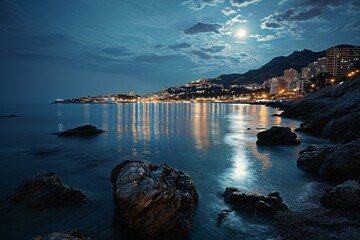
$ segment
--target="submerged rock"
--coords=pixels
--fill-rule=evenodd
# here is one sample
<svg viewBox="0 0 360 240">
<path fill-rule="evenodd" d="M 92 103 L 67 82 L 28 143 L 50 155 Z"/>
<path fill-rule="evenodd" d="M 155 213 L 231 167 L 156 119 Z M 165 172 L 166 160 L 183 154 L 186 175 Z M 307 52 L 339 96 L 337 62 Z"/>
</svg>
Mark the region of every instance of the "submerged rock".
<svg viewBox="0 0 360 240">
<path fill-rule="evenodd" d="M 296 240 L 312 240 L 316 239 L 323 240 L 331 239 L 336 240 L 341 240 L 345 239 L 350 240 L 355 240 L 360 239 L 360 214 L 352 211 L 345 211 L 317 209 L 308 209 L 300 212 L 286 211 L 288 212 L 280 212 L 276 213 L 275 218 L 274 225 L 277 232 L 280 235 L 281 239 Z"/>
<path fill-rule="evenodd" d="M 28 207 L 57 207 L 73 205 L 81 204 L 87 200 L 87 196 L 79 190 L 69 186 L 63 184 L 59 178 L 57 177 L 55 173 L 51 172 L 49 173 L 40 173 L 35 176 L 31 179 L 27 181 L 18 188 L 15 193 L 10 199 L 10 202 L 15 203 L 21 203 Z"/>
<path fill-rule="evenodd" d="M 287 211 L 288 207 L 283 201 L 278 192 L 271 192 L 268 196 L 264 196 L 254 193 L 249 193 L 243 192 L 235 188 L 226 188 L 224 195 L 224 201 L 232 206 L 233 209 L 239 211 L 245 210 L 246 211 L 256 211 L 264 213 L 274 213 L 278 211 Z"/>
<path fill-rule="evenodd" d="M 356 210 L 360 210 L 360 186 L 359 182 L 350 180 L 336 186 L 329 190 L 322 196 L 320 200 L 322 205 L 335 208 L 347 209 Z"/>
<path fill-rule="evenodd" d="M 90 240 L 90 238 L 85 238 L 79 231 L 75 230 L 74 231 L 70 233 L 66 233 L 56 232 L 52 233 L 45 237 L 39 236 L 33 239 L 36 240 Z"/>
<path fill-rule="evenodd" d="M 159 237 L 165 236 L 168 237 L 180 237 L 186 235 L 189 231 L 191 227 L 192 217 L 196 203 L 198 199 L 198 195 L 191 177 L 184 172 L 175 169 L 165 164 L 156 167 L 147 161 L 124 161 L 113 169 L 111 175 L 110 179 L 113 184 L 113 195 L 116 206 L 122 216 L 129 227 L 143 234 Z"/>
<path fill-rule="evenodd" d="M 299 153 L 301 154 L 297 162 L 298 166 L 303 169 L 308 171 L 315 172 L 319 173 L 322 178 L 326 180 L 343 181 L 351 179 L 360 180 L 360 139 L 346 144 L 339 144 L 335 146 L 311 146 Z"/>
<path fill-rule="evenodd" d="M 259 145 L 296 145 L 301 143 L 298 139 L 297 141 L 297 135 L 291 131 L 291 129 L 287 127 L 280 127 L 274 126 L 269 129 L 265 131 L 257 133 L 257 137 L 258 139 L 256 143 Z"/>
<path fill-rule="evenodd" d="M 99 134 L 103 132 L 102 130 L 98 129 L 94 126 L 88 124 L 76 128 L 67 130 L 63 132 L 58 133 L 58 136 L 90 136 Z"/>
</svg>

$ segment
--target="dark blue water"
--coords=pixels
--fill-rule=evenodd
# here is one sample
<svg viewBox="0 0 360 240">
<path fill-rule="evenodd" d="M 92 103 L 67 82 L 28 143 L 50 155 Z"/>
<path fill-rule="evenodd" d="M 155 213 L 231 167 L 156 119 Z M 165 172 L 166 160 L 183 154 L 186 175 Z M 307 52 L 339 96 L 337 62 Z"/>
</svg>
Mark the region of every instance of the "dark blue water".
<svg viewBox="0 0 360 240">
<path fill-rule="evenodd" d="M 132 232 L 121 222 L 114 210 L 111 185 L 109 178 L 112 168 L 124 160 L 149 160 L 156 164 L 167 163 L 190 174 L 194 180 L 200 197 L 194 217 L 189 239 L 276 239 L 276 235 L 270 224 L 263 220 L 249 215 L 233 214 L 220 226 L 216 225 L 218 213 L 227 208 L 220 195 L 228 185 L 244 190 L 265 194 L 275 190 L 279 192 L 291 209 L 301 209 L 313 204 L 307 197 L 316 181 L 309 175 L 296 167 L 298 152 L 310 144 L 321 140 L 305 135 L 299 135 L 303 142 L 300 146 L 280 147 L 256 147 L 256 133 L 274 125 L 288 126 L 294 129 L 300 125 L 298 121 L 271 116 L 277 110 L 263 106 L 228 104 L 175 103 L 169 104 L 134 104 L 85 105 L 19 104 L 0 104 L 0 115 L 16 114 L 22 116 L 14 118 L 0 117 L 0 225 L 1 239 L 26 239 L 56 231 L 66 231 L 77 229 L 93 239 L 138 239 L 137 235 Z M 64 183 L 82 189 L 92 201 L 80 207 L 44 210 L 31 210 L 8 204 L 6 200 L 22 181 L 41 171 L 55 171 Z M 54 133 L 79 126 L 86 123 L 94 125 L 107 132 L 92 138 L 59 138 Z"/>
</svg>

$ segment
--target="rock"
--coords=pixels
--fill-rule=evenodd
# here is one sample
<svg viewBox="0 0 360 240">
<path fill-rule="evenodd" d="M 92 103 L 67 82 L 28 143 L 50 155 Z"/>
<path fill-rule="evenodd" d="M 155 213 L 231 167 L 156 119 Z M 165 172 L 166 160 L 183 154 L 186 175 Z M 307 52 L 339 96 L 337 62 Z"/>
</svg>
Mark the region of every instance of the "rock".
<svg viewBox="0 0 360 240">
<path fill-rule="evenodd" d="M 284 111 L 282 113 L 283 117 L 295 118 L 304 120 L 299 129 L 297 130 L 304 132 L 315 134 L 317 136 L 337 142 L 341 142 L 346 143 L 360 138 L 360 129 L 358 121 L 360 114 L 360 76 L 351 81 L 346 81 L 342 84 L 329 86 L 312 93 L 301 99 L 287 102 L 283 107 Z"/>
<path fill-rule="evenodd" d="M 311 146 L 310 146 L 304 150 L 300 151 L 300 155 L 297 161 L 297 165 L 304 170 L 311 172 L 319 172 L 320 169 L 326 157 L 334 148 L 333 146 L 325 146 L 313 145 Z"/>
<path fill-rule="evenodd" d="M 256 211 L 264 213 L 273 213 L 279 211 L 287 211 L 288 209 L 287 205 L 283 201 L 278 192 L 273 192 L 266 196 L 259 195 L 255 193 L 249 193 L 243 192 L 235 188 L 226 188 L 224 195 L 224 200 L 226 203 L 231 205 L 234 210 L 239 211 L 246 211 L 251 212 Z"/>
<path fill-rule="evenodd" d="M 355 210 L 360 210 L 360 186 L 359 182 L 350 180 L 347 181 L 328 190 L 321 198 L 320 201 L 322 205 L 334 208 L 348 209 Z"/>
<path fill-rule="evenodd" d="M 90 125 L 87 124 L 76 128 L 67 130 L 63 132 L 58 133 L 58 136 L 91 136 L 99 134 L 103 132 L 102 130 L 98 129 L 94 126 Z"/>
<path fill-rule="evenodd" d="M 291 132 L 291 129 L 287 127 L 281 127 L 273 126 L 268 130 L 261 132 L 258 133 L 257 136 L 258 139 L 256 143 L 259 145 L 296 145 L 301 143 L 298 139 L 297 141 L 297 136 L 295 133 Z"/>
<path fill-rule="evenodd" d="M 218 223 L 217 221 L 218 226 L 222 226 L 221 225 L 223 221 L 229 214 L 233 212 L 232 210 L 227 209 L 225 210 L 224 210 L 220 213 L 218 215 Z"/>
<path fill-rule="evenodd" d="M 359 139 L 360 137 L 360 126 L 359 122 L 360 116 L 360 112 L 355 112 L 357 113 L 350 113 L 342 116 L 338 118 L 331 119 L 325 126 L 322 132 L 322 136 L 324 139 L 328 139 L 337 142 L 342 142 L 344 143 L 352 141 L 354 139 Z"/>
<path fill-rule="evenodd" d="M 344 181 L 351 179 L 360 180 L 360 139 L 356 140 L 346 144 L 338 144 L 333 151 L 326 156 L 325 160 L 320 169 L 320 173 L 321 177 L 325 180 Z"/>
<path fill-rule="evenodd" d="M 110 179 L 113 185 L 113 195 L 116 206 L 122 216 L 129 227 L 143 234 L 158 237 L 164 236 L 169 237 L 177 237 L 186 235 L 189 231 L 191 227 L 192 216 L 194 211 L 195 205 L 198 199 L 198 195 L 191 177 L 184 172 L 175 169 L 165 164 L 156 167 L 147 161 L 124 161 L 113 169 L 111 175 Z"/>
<path fill-rule="evenodd" d="M 15 203 L 21 203 L 28 207 L 57 207 L 75 205 L 83 203 L 87 200 L 87 196 L 79 190 L 63 184 L 59 178 L 57 177 L 55 173 L 52 172 L 48 173 L 40 173 L 35 176 L 31 179 L 27 181 L 18 188 L 15 193 L 10 199 L 10 202 Z"/>
<path fill-rule="evenodd" d="M 337 240 L 355 240 L 360 239 L 360 214 L 352 211 L 345 211 L 317 209 L 308 209 L 300 212 L 287 211 L 285 212 L 277 212 L 275 216 L 274 225 L 276 232 L 280 235 L 281 239 L 294 240 L 311 240 L 315 239 L 324 240 L 330 239 Z"/>
<path fill-rule="evenodd" d="M 85 238 L 79 231 L 75 230 L 74 231 L 70 233 L 66 233 L 56 232 L 52 233 L 45 237 L 39 236 L 37 237 L 33 239 L 35 240 L 90 240 L 90 238 Z"/>
<path fill-rule="evenodd" d="M 344 144 L 339 144 L 335 146 L 311 146 L 306 149 L 300 153 L 300 157 L 297 161 L 298 166 L 303 169 L 307 171 L 313 172 L 317 172 L 324 180 L 341 181 L 345 181 L 351 179 L 360 180 L 360 139 Z"/>
<path fill-rule="evenodd" d="M 281 114 L 272 114 L 272 116 L 277 117 L 281 117 Z"/>
</svg>

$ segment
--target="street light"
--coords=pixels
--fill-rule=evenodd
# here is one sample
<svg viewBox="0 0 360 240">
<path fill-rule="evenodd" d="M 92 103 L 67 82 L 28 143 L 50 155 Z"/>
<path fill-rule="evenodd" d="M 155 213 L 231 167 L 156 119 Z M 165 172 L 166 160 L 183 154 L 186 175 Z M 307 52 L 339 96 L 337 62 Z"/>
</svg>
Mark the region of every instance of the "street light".
<svg viewBox="0 0 360 240">
<path fill-rule="evenodd" d="M 332 86 L 334 84 L 335 80 L 334 78 L 332 79 L 331 80 Z"/>
</svg>

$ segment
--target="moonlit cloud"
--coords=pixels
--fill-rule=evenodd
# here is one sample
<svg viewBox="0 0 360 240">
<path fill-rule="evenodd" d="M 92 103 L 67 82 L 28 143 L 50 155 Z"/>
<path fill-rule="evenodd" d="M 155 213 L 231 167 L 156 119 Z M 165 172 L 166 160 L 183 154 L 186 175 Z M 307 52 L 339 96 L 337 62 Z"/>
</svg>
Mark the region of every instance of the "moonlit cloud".
<svg viewBox="0 0 360 240">
<path fill-rule="evenodd" d="M 241 8 L 244 7 L 248 6 L 249 5 L 261 2 L 261 0 L 230 0 L 231 5 L 237 7 Z"/>
<path fill-rule="evenodd" d="M 236 13 L 236 11 L 229 7 L 226 7 L 222 10 L 221 11 L 224 15 L 228 16 L 232 15 Z"/>
<path fill-rule="evenodd" d="M 207 6 L 217 6 L 219 4 L 223 3 L 223 0 L 187 0 L 182 3 L 183 5 L 187 5 L 190 9 L 195 10 L 200 10 Z"/>
<path fill-rule="evenodd" d="M 235 17 L 226 22 L 226 25 L 232 25 L 236 23 L 244 23 L 248 21 L 246 19 L 242 19 L 242 16 L 240 14 Z"/>
<path fill-rule="evenodd" d="M 257 41 L 260 42 L 264 42 L 273 40 L 277 38 L 277 36 L 275 35 L 265 35 L 267 36 L 257 38 Z"/>
<path fill-rule="evenodd" d="M 184 30 L 185 35 L 186 34 L 190 34 L 207 33 L 212 32 L 218 34 L 220 34 L 219 28 L 220 30 L 222 27 L 222 25 L 218 24 L 211 24 L 198 22 L 198 23 L 193 26 L 189 28 Z"/>
<path fill-rule="evenodd" d="M 209 54 L 205 53 L 202 51 L 196 50 L 192 50 L 190 53 L 202 59 L 211 59 L 211 56 Z"/>
</svg>

